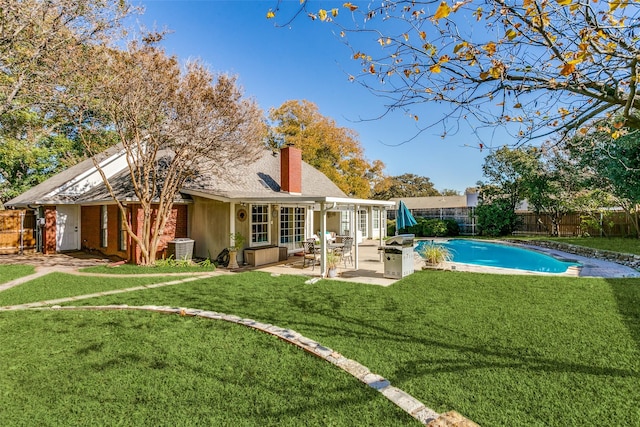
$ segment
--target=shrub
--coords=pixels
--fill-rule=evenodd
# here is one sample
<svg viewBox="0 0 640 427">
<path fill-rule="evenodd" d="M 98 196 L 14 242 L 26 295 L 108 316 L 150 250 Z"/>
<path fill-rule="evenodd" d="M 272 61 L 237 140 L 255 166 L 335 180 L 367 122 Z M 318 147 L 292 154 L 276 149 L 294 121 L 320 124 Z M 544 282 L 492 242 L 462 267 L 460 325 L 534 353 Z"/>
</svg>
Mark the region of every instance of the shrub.
<svg viewBox="0 0 640 427">
<path fill-rule="evenodd" d="M 418 237 L 436 237 L 455 236 L 459 235 L 459 226 L 455 220 L 451 219 L 431 219 L 420 217 L 416 218 L 417 224 L 398 231 L 400 235 L 405 233 L 414 234 Z M 391 224 L 388 223 L 388 235 L 395 235 L 395 221 L 391 221 Z"/>
<path fill-rule="evenodd" d="M 488 203 L 482 203 L 476 208 L 477 222 L 478 229 L 481 235 L 496 237 L 511 234 L 515 229 L 519 221 L 518 217 L 507 200 L 503 199 L 499 199 Z"/>
<path fill-rule="evenodd" d="M 451 219 L 445 219 L 446 226 L 447 232 L 446 231 L 446 236 L 458 236 L 460 233 L 460 229 L 459 225 L 455 220 Z"/>
<path fill-rule="evenodd" d="M 428 266 L 436 266 L 444 262 L 452 260 L 452 255 L 450 251 L 444 246 L 432 243 L 430 243 L 423 248 L 422 255 L 425 260 L 425 264 Z"/>
</svg>

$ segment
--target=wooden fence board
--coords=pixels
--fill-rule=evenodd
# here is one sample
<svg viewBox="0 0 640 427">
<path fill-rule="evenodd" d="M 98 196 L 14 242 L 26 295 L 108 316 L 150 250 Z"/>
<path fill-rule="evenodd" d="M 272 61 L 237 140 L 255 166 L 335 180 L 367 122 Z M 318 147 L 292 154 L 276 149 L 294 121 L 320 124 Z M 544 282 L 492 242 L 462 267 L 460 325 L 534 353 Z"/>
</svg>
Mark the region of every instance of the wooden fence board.
<svg viewBox="0 0 640 427">
<path fill-rule="evenodd" d="M 603 221 L 603 233 L 597 228 L 584 226 L 581 213 L 576 213 L 568 214 L 563 217 L 559 226 L 559 235 L 565 237 L 588 235 L 592 236 L 625 237 L 634 235 L 634 228 L 628 216 L 623 212 L 614 212 L 606 215 Z M 546 214 L 542 214 L 538 217 L 535 213 L 519 213 L 518 216 L 521 222 L 516 231 L 516 234 L 549 235 L 553 229 L 550 217 Z"/>
<path fill-rule="evenodd" d="M 0 254 L 14 254 L 23 251 L 34 251 L 36 248 L 36 222 L 34 213 L 32 211 L 20 210 L 8 210 L 6 211 L 0 211 Z"/>
</svg>

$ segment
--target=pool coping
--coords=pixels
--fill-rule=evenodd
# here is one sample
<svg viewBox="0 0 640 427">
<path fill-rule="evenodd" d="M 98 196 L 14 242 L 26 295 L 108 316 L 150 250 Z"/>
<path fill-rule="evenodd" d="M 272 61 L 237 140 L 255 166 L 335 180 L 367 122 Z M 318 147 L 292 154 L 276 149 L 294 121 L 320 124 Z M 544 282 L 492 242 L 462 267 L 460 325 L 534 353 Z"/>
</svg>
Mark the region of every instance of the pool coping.
<svg viewBox="0 0 640 427">
<path fill-rule="evenodd" d="M 511 246 L 532 250 L 555 258 L 562 261 L 569 262 L 577 262 L 581 266 L 571 266 L 564 272 L 560 273 L 540 272 L 525 270 L 498 267 L 484 266 L 455 262 L 444 262 L 439 269 L 455 271 L 480 273 L 495 274 L 528 275 L 542 275 L 558 277 L 589 277 L 612 278 L 640 278 L 640 272 L 632 268 L 616 263 L 582 256 L 558 250 L 527 244 L 509 242 L 501 240 L 485 239 L 465 239 L 463 240 L 474 240 Z M 442 238 L 432 238 L 416 239 L 416 241 L 430 240 L 435 242 L 456 239 L 460 237 Z"/>
</svg>

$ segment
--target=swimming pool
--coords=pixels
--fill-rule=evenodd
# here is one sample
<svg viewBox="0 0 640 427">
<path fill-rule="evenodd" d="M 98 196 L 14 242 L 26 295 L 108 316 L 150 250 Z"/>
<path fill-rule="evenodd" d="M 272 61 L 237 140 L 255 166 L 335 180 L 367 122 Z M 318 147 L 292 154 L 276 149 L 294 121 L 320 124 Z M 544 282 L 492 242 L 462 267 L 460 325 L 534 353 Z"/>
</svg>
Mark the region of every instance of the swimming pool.
<svg viewBox="0 0 640 427">
<path fill-rule="evenodd" d="M 451 253 L 454 262 L 493 267 L 516 269 L 538 272 L 559 273 L 566 272 L 568 267 L 579 265 L 578 263 L 561 261 L 544 254 L 530 250 L 502 244 L 463 239 L 452 239 L 447 241 L 435 241 L 434 243 L 446 247 Z M 421 240 L 414 249 L 417 253 L 421 253 L 425 245 L 431 244 L 431 240 Z"/>
</svg>

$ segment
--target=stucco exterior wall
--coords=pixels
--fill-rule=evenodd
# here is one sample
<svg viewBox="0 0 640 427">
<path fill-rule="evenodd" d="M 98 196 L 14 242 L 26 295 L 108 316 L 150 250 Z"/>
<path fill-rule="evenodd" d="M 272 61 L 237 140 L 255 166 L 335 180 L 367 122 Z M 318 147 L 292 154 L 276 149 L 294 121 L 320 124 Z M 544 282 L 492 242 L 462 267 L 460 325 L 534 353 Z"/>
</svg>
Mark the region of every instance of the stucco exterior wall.
<svg viewBox="0 0 640 427">
<path fill-rule="evenodd" d="M 203 258 L 208 257 L 215 259 L 220 252 L 225 248 L 229 246 L 229 239 L 230 229 L 229 224 L 230 204 L 222 202 L 193 196 L 194 202 L 190 213 L 191 237 L 195 242 L 194 247 L 194 256 Z M 242 232 L 245 237 L 247 237 L 247 233 L 240 230 L 235 230 Z M 243 222 L 248 223 L 248 218 Z"/>
</svg>

